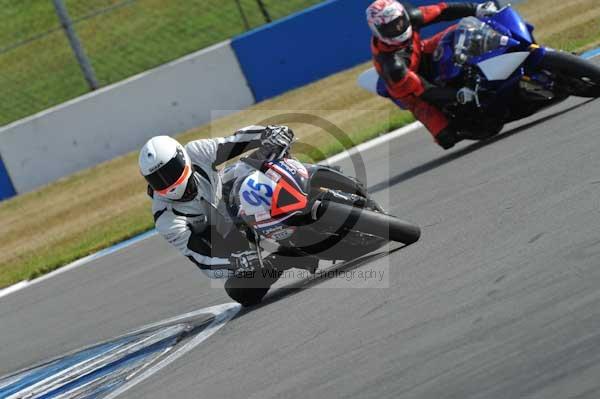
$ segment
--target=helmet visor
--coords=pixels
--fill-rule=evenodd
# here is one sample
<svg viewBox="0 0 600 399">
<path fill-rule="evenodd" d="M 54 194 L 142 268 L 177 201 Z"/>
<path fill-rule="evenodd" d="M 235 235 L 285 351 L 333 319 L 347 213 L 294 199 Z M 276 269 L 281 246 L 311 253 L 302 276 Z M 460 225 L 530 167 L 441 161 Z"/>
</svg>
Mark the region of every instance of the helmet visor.
<svg viewBox="0 0 600 399">
<path fill-rule="evenodd" d="M 186 164 L 185 157 L 181 149 L 177 149 L 175 156 L 157 170 L 145 177 L 149 185 L 157 192 L 165 191 L 175 185 L 180 181 L 183 182 L 189 173 L 189 168 Z"/>
<path fill-rule="evenodd" d="M 379 25 L 378 24 L 377 28 L 383 38 L 395 38 L 400 36 L 404 34 L 410 26 L 410 20 L 408 15 L 405 11 L 401 16 L 385 24 Z"/>
</svg>

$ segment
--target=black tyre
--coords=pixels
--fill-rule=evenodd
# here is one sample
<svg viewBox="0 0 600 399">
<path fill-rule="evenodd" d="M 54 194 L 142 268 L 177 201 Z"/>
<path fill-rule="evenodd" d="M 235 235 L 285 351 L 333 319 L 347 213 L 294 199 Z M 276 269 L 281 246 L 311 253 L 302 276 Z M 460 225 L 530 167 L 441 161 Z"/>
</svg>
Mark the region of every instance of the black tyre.
<svg viewBox="0 0 600 399">
<path fill-rule="evenodd" d="M 245 307 L 252 306 L 260 303 L 269 290 L 272 284 L 276 282 L 278 278 L 273 273 L 264 273 L 260 271 L 255 271 L 236 276 L 230 277 L 225 283 L 224 287 L 226 292 L 231 298 Z"/>
<path fill-rule="evenodd" d="M 260 303 L 262 299 L 268 292 L 269 288 L 247 288 L 239 286 L 232 278 L 227 281 L 225 285 L 225 289 L 230 298 L 239 303 L 244 307 L 254 306 Z"/>
<path fill-rule="evenodd" d="M 369 210 L 357 208 L 344 204 L 327 201 L 323 202 L 319 210 L 318 219 L 322 222 L 333 225 L 343 225 L 347 228 L 376 236 L 392 241 L 400 242 L 407 245 L 411 244 L 419 240 L 421 232 L 419 227 L 411 223 L 400 220 L 393 216 Z"/>
<path fill-rule="evenodd" d="M 548 51 L 540 63 L 541 68 L 550 72 L 556 76 L 556 82 L 560 90 L 570 95 L 592 98 L 600 97 L 600 67 L 590 61 L 569 53 L 560 51 Z"/>
</svg>

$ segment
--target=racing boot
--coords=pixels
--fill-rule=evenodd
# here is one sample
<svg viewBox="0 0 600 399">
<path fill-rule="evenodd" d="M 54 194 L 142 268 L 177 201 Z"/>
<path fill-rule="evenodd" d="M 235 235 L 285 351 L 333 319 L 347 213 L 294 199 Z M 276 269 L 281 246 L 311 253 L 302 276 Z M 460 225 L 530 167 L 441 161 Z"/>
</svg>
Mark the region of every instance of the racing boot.
<svg viewBox="0 0 600 399">
<path fill-rule="evenodd" d="M 435 136 L 435 140 L 437 144 L 445 150 L 452 148 L 457 143 L 462 140 L 458 135 L 456 130 L 450 127 L 446 127 Z"/>
<path fill-rule="evenodd" d="M 445 150 L 452 148 L 460 139 L 455 128 L 451 127 L 447 118 L 442 111 L 435 106 L 418 97 L 408 98 L 409 108 L 415 116 L 431 133 L 438 144 Z M 432 93 L 439 94 L 442 90 L 429 90 L 427 98 L 431 99 Z M 456 93 L 452 89 L 451 93 Z"/>
</svg>

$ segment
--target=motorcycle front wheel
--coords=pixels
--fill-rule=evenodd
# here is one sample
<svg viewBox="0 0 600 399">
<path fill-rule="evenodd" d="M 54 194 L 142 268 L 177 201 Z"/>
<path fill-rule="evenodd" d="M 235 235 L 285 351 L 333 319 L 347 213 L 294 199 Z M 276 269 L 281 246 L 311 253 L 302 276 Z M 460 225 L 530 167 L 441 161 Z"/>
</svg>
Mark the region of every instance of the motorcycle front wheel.
<svg viewBox="0 0 600 399">
<path fill-rule="evenodd" d="M 355 207 L 345 204 L 335 202 L 325 201 L 321 205 L 317 216 L 319 221 L 335 225 L 343 222 L 345 228 L 380 237 L 387 240 L 399 242 L 408 245 L 412 244 L 420 239 L 421 231 L 419 227 L 411 223 L 399 219 L 393 216 L 383 213 Z"/>
<path fill-rule="evenodd" d="M 580 97 L 593 98 L 600 97 L 600 67 L 590 61 L 567 52 L 559 51 L 548 51 L 540 63 L 540 67 L 554 75 L 559 90 L 567 94 Z"/>
</svg>

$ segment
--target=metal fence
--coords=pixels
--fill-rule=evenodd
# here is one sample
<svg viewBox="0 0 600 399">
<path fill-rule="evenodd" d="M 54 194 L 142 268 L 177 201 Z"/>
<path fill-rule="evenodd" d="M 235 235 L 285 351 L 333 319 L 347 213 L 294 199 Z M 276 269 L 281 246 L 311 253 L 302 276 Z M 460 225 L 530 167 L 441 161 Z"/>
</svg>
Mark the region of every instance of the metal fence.
<svg viewBox="0 0 600 399">
<path fill-rule="evenodd" d="M 323 1 L 318 0 L 62 0 L 0 0 L 0 113 L 1 126 L 77 96 L 164 63 Z"/>
</svg>

